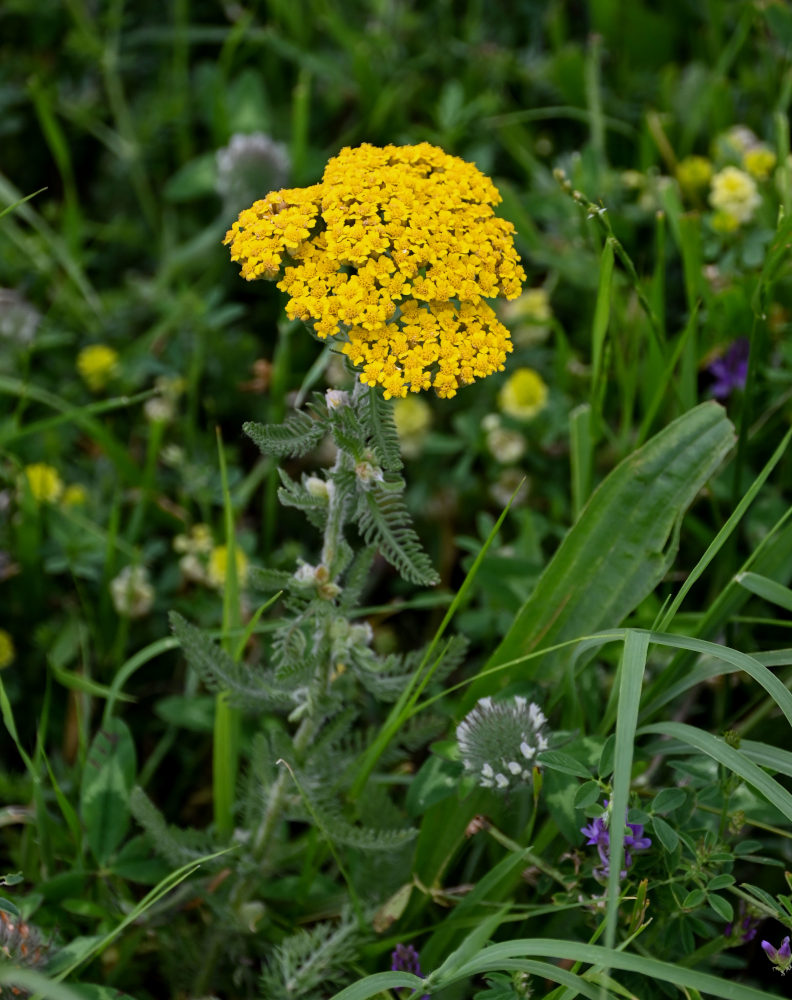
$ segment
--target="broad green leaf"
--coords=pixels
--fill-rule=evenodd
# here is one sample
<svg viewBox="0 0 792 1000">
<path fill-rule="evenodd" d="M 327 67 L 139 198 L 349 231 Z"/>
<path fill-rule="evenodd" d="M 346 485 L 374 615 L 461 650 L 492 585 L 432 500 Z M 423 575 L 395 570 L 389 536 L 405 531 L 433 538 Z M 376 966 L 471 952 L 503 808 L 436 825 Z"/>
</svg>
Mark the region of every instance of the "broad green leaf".
<svg viewBox="0 0 792 1000">
<path fill-rule="evenodd" d="M 591 772 L 582 763 L 572 756 L 561 751 L 556 751 L 548 750 L 541 753 L 538 758 L 539 763 L 548 768 L 554 770 L 587 780 L 591 779 Z"/>
<path fill-rule="evenodd" d="M 80 789 L 80 816 L 85 826 L 86 839 L 99 865 L 105 865 L 125 835 L 129 821 L 129 796 L 136 777 L 136 757 L 134 743 L 128 727 L 120 719 L 110 719 L 97 733 L 89 749 Z"/>
<path fill-rule="evenodd" d="M 430 807 L 456 793 L 458 789 L 461 770 L 461 764 L 448 761 L 436 755 L 432 755 L 425 761 L 409 786 L 406 801 L 408 814 L 412 817 L 420 816 Z"/>
<path fill-rule="evenodd" d="M 655 833 L 663 848 L 669 853 L 673 852 L 679 844 L 679 838 L 673 827 L 668 823 L 658 816 L 651 817 L 651 823 Z"/>
<path fill-rule="evenodd" d="M 539 649 L 616 625 L 653 591 L 669 567 L 677 551 L 680 518 L 726 456 L 734 441 L 733 428 L 720 405 L 709 401 L 684 414 L 617 466 L 594 492 L 543 573 L 535 589 L 485 667 L 485 673 Z M 501 686 L 516 678 L 557 676 L 575 653 L 568 649 L 553 652 L 526 665 L 500 671 Z M 469 705 L 492 690 L 492 681 L 481 679 L 472 685 L 466 701 Z"/>
</svg>

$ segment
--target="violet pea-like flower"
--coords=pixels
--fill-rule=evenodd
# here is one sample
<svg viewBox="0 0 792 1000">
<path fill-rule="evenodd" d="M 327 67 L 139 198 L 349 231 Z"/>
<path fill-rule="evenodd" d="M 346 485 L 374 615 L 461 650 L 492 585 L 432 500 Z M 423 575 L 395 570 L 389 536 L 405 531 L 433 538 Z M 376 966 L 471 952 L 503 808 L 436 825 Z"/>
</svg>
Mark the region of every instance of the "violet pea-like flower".
<svg viewBox="0 0 792 1000">
<path fill-rule="evenodd" d="M 580 830 L 587 838 L 587 845 L 596 846 L 602 866 L 594 868 L 593 875 L 599 880 L 606 880 L 609 875 L 610 853 L 610 835 L 605 817 L 607 813 L 602 816 L 597 817 Z M 620 878 L 625 878 L 629 867 L 631 867 L 633 860 L 631 852 L 647 850 L 653 844 L 649 837 L 644 836 L 644 828 L 642 824 L 626 823 L 631 833 L 624 835 L 624 868 L 620 873 Z M 605 799 L 604 806 L 607 810 L 609 802 Z"/>
<path fill-rule="evenodd" d="M 768 958 L 774 966 L 782 975 L 786 973 L 792 963 L 792 949 L 790 946 L 790 937 L 786 935 L 781 944 L 777 949 L 766 940 L 761 941 L 761 946 Z"/>
</svg>

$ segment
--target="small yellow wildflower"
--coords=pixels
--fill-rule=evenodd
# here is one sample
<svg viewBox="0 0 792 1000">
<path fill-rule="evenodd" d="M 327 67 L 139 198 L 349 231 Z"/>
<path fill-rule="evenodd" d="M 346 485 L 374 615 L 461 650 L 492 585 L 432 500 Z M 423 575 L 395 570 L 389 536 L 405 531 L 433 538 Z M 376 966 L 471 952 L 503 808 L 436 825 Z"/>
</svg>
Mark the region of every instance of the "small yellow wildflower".
<svg viewBox="0 0 792 1000">
<path fill-rule="evenodd" d="M 96 344 L 85 347 L 78 353 L 76 365 L 79 373 L 90 389 L 95 392 L 101 392 L 115 373 L 118 366 L 118 353 L 113 348 L 103 344 Z"/>
<path fill-rule="evenodd" d="M 769 177 L 776 164 L 776 154 L 766 146 L 760 144 L 745 151 L 742 158 L 743 167 L 757 180 L 764 181 Z"/>
<path fill-rule="evenodd" d="M 64 485 L 56 469 L 45 463 L 35 463 L 25 467 L 23 472 L 27 485 L 34 499 L 40 503 L 54 503 L 58 501 L 63 493 Z"/>
<path fill-rule="evenodd" d="M 209 584 L 218 589 L 222 589 L 226 582 L 228 566 L 228 550 L 226 545 L 213 547 L 209 555 L 207 576 Z M 248 561 L 246 555 L 240 548 L 236 546 L 235 551 L 236 575 L 238 584 L 244 587 L 248 572 Z"/>
<path fill-rule="evenodd" d="M 417 396 L 411 395 L 406 398 L 396 400 L 394 407 L 393 414 L 401 445 L 402 454 L 408 458 L 415 458 L 421 451 L 423 443 L 432 421 L 432 413 L 431 408 L 424 400 Z"/>
<path fill-rule="evenodd" d="M 0 628 L 0 671 L 8 666 L 15 660 L 15 649 L 11 635 L 5 630 Z"/>
<path fill-rule="evenodd" d="M 717 232 L 726 234 L 736 231 L 740 225 L 740 220 L 730 213 L 726 211 L 719 211 L 713 214 L 710 221 L 713 229 Z"/>
<path fill-rule="evenodd" d="M 321 182 L 310 187 L 272 192 L 239 215 L 225 239 L 246 280 L 282 277 L 277 286 L 289 295 L 287 315 L 310 324 L 319 339 L 333 338 L 359 370 L 361 383 L 382 386 L 386 399 L 432 387 L 440 397 L 453 397 L 459 387 L 502 369 L 512 347 L 509 334 L 485 299 L 518 297 L 525 276 L 513 244 L 514 227 L 493 213 L 501 198 L 495 187 L 476 167 L 425 142 L 415 146 L 345 148 L 327 163 Z"/>
<path fill-rule="evenodd" d="M 740 225 L 749 221 L 760 202 L 755 182 L 749 174 L 733 166 L 728 166 L 713 176 L 709 200 L 712 207 L 733 217 Z"/>
<path fill-rule="evenodd" d="M 539 374 L 531 368 L 524 367 L 516 370 L 508 379 L 498 394 L 498 404 L 501 410 L 508 415 L 520 420 L 531 420 L 545 407 L 548 395 L 548 390 L 547 386 Z"/>
<path fill-rule="evenodd" d="M 65 489 L 61 498 L 61 502 L 63 506 L 79 506 L 84 505 L 87 501 L 87 492 L 85 488 L 82 484 L 69 484 Z"/>
<path fill-rule="evenodd" d="M 712 162 L 704 156 L 692 155 L 681 160 L 677 166 L 676 176 L 680 186 L 686 195 L 695 195 L 709 184 L 713 174 Z"/>
</svg>

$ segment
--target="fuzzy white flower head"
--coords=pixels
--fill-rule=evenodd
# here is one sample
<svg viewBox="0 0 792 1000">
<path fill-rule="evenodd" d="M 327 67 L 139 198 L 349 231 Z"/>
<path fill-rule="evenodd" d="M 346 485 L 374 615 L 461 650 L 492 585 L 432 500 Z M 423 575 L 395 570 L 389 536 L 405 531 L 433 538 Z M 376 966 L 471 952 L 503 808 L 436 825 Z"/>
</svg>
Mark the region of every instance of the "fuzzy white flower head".
<svg viewBox="0 0 792 1000">
<path fill-rule="evenodd" d="M 748 173 L 732 166 L 728 166 L 713 176 L 709 201 L 713 208 L 728 215 L 740 224 L 750 221 L 761 200 L 754 180 Z"/>
<path fill-rule="evenodd" d="M 24 299 L 19 293 L 12 289 L 0 288 L 0 338 L 7 339 L 23 347 L 29 345 L 33 340 L 40 323 L 41 317 L 37 310 Z"/>
<path fill-rule="evenodd" d="M 548 748 L 548 740 L 544 730 L 547 721 L 539 706 L 523 697 L 516 697 L 496 702 L 489 698 L 482 698 L 458 726 L 456 732 L 461 758 L 466 770 L 477 776 L 479 786 L 504 790 L 532 780 L 532 769 L 536 764 L 537 754 Z"/>
<path fill-rule="evenodd" d="M 516 463 L 524 455 L 526 448 L 525 436 L 518 431 L 502 427 L 497 427 L 487 433 L 486 438 L 487 447 L 492 456 L 500 463 L 506 465 Z"/>
<path fill-rule="evenodd" d="M 216 152 L 217 179 L 215 188 L 223 200 L 227 212 L 236 214 L 254 201 L 263 197 L 268 191 L 280 189 L 287 182 L 290 169 L 290 160 L 286 147 L 261 131 L 250 134 L 238 133 L 233 135 L 228 145 Z"/>
<path fill-rule="evenodd" d="M 154 601 L 155 592 L 150 582 L 147 569 L 142 566 L 126 566 L 110 583 L 111 596 L 115 608 L 119 615 L 133 619 L 144 617 L 150 611 Z"/>
</svg>

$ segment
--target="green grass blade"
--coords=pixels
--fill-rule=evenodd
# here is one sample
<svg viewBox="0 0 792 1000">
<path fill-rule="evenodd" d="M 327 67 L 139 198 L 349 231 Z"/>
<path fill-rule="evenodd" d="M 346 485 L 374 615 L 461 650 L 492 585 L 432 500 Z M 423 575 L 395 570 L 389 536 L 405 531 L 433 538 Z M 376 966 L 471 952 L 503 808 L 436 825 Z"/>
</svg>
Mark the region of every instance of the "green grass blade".
<svg viewBox="0 0 792 1000">
<path fill-rule="evenodd" d="M 740 751 L 756 764 L 770 769 L 775 773 L 779 773 L 792 778 L 792 752 L 760 742 L 745 740 L 741 740 L 739 747 Z"/>
<path fill-rule="evenodd" d="M 687 724 L 669 721 L 641 727 L 638 731 L 638 735 L 655 734 L 674 738 L 713 759 L 742 778 L 765 798 L 781 813 L 792 822 L 792 795 L 777 781 L 769 776 L 745 754 L 729 745 L 722 739 Z M 657 750 L 662 754 L 662 746 Z"/>
<path fill-rule="evenodd" d="M 745 589 L 771 603 L 788 611 L 792 611 L 792 589 L 759 574 L 751 572 L 738 573 L 735 578 L 737 583 Z"/>
<path fill-rule="evenodd" d="M 614 759 L 614 769 L 610 825 L 610 870 L 608 879 L 605 936 L 605 944 L 609 949 L 614 946 L 616 938 L 620 892 L 620 875 L 624 850 L 624 824 L 627 811 L 631 778 L 635 735 L 643 680 L 649 643 L 649 634 L 627 630 L 620 668 L 620 676 Z"/>
<path fill-rule="evenodd" d="M 610 968 L 630 972 L 664 982 L 669 982 L 682 988 L 697 989 L 704 994 L 724 1000 L 767 1000 L 767 992 L 725 980 L 710 974 L 689 969 L 675 964 L 625 952 L 580 942 L 546 938 L 515 940 L 493 944 L 454 973 L 454 982 L 503 967 L 499 964 L 516 958 L 533 957 L 586 963 L 601 968 Z M 443 981 L 434 985 L 438 990 L 451 984 Z"/>
<path fill-rule="evenodd" d="M 590 396 L 590 404 L 595 432 L 596 433 L 600 423 L 604 389 L 604 350 L 611 309 L 611 290 L 614 262 L 614 241 L 610 237 L 605 242 L 600 261 L 600 276 L 592 328 L 592 370 Z"/>
<path fill-rule="evenodd" d="M 792 726 L 792 694 L 780 679 L 757 659 L 749 655 L 720 644 L 694 638 L 651 631 L 650 641 L 663 646 L 681 648 L 700 653 L 704 653 L 732 665 L 733 669 L 741 670 L 748 674 L 764 688 L 777 705 L 788 721 Z M 648 708 L 644 710 L 644 716 L 648 715 Z M 653 701 L 650 707 L 654 710 L 655 705 Z"/>
<path fill-rule="evenodd" d="M 570 415 L 570 452 L 571 474 L 572 517 L 573 523 L 577 521 L 591 491 L 593 447 L 590 404 L 583 404 L 572 411 Z"/>
<path fill-rule="evenodd" d="M 718 533 L 690 574 L 662 618 L 656 627 L 658 631 L 666 631 L 687 594 L 732 533 L 757 495 L 786 450 L 792 435 L 791 428 L 780 443 L 771 457 L 737 505 L 725 524 Z"/>
<path fill-rule="evenodd" d="M 139 920 L 149 909 L 186 879 L 200 869 L 205 863 L 236 849 L 234 846 L 204 856 L 177 869 L 166 876 L 135 905 L 117 926 L 100 937 L 83 953 L 58 972 L 56 981 L 63 980 L 83 964 L 99 955 L 130 926 Z"/>
<path fill-rule="evenodd" d="M 216 697 L 213 746 L 213 796 L 215 827 L 220 838 L 230 836 L 233 829 L 233 820 L 239 757 L 239 742 L 240 712 L 228 704 L 228 692 L 222 691 Z M 230 634 L 232 630 L 241 626 L 235 535 L 234 514 L 228 480 L 224 449 L 218 427 L 217 439 L 223 499 L 226 554 L 226 573 L 223 591 L 223 630 L 227 638 L 223 641 L 227 652 L 233 656 L 234 649 Z"/>
<path fill-rule="evenodd" d="M 423 985 L 422 979 L 410 973 L 404 972 L 382 972 L 367 977 L 335 994 L 331 1000 L 366 1000 L 370 997 L 377 996 L 388 990 L 395 990 L 401 988 L 405 988 L 416 991 L 416 995 L 420 995 Z"/>
</svg>

